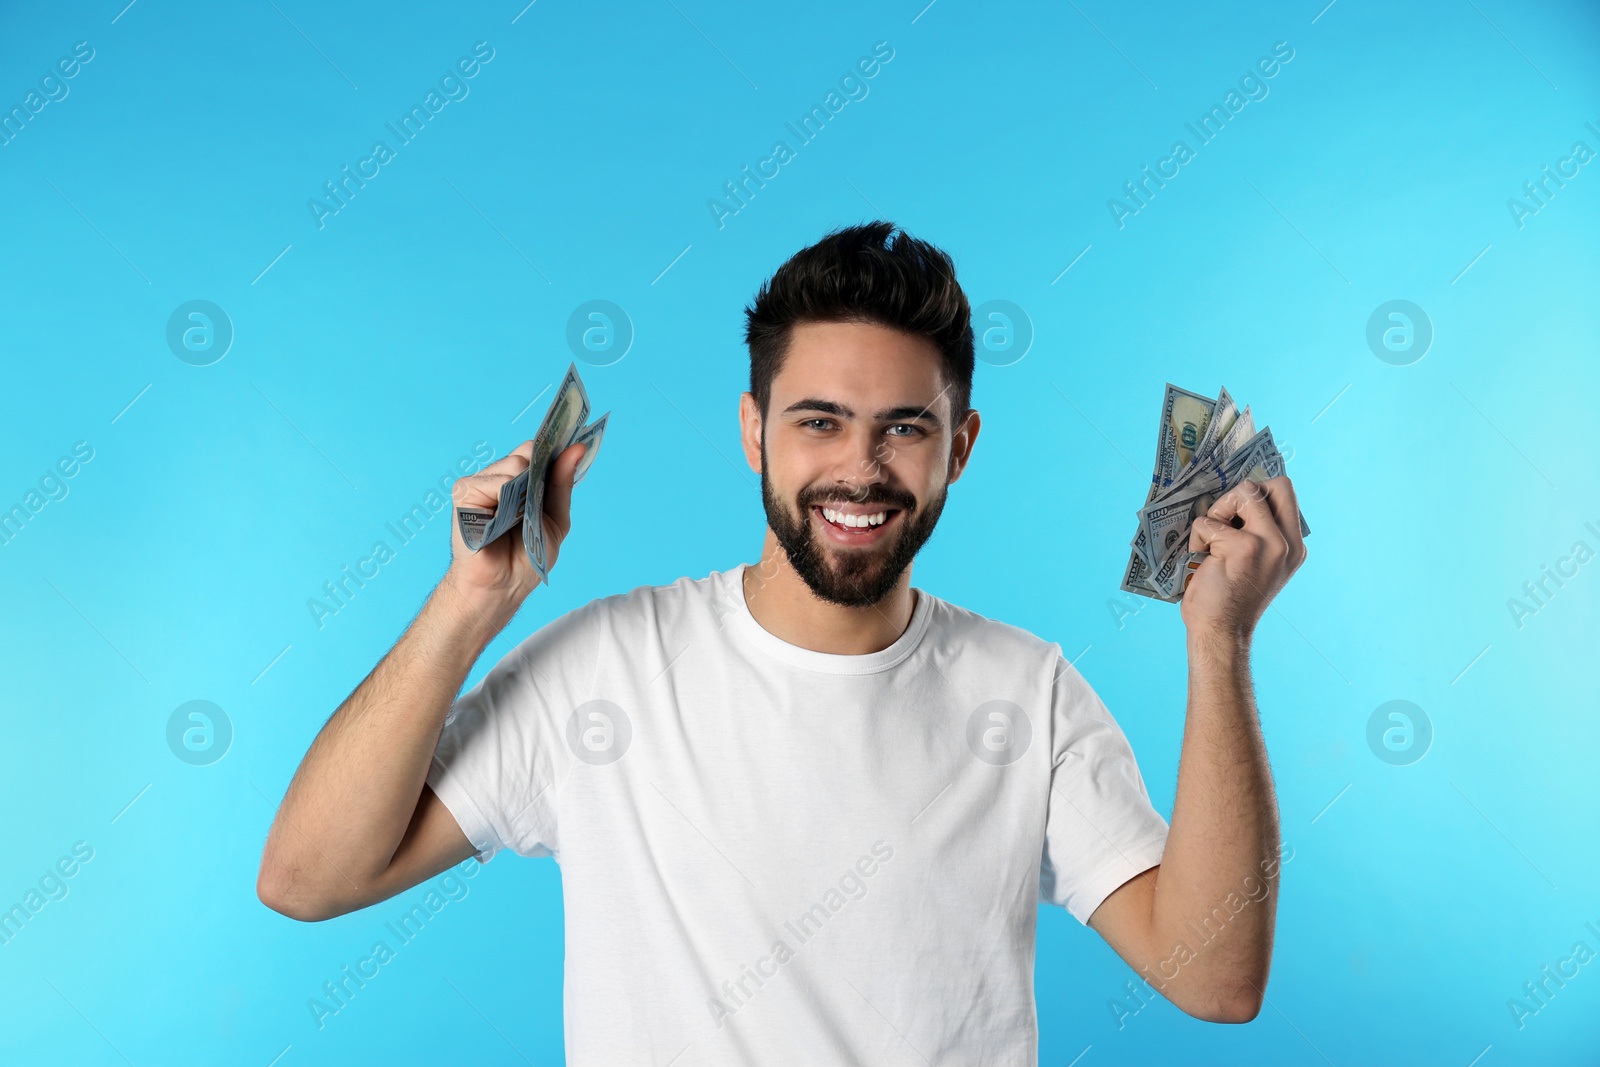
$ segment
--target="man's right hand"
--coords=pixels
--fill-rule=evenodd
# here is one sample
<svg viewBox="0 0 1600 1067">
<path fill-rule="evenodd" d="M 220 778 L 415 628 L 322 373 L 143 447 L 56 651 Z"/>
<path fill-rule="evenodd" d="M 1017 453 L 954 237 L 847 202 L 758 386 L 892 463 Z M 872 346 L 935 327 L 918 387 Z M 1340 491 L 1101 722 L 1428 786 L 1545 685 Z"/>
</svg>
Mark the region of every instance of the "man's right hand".
<svg viewBox="0 0 1600 1067">
<path fill-rule="evenodd" d="M 465 546 L 455 514 L 451 513 L 452 561 L 445 580 L 497 631 L 510 621 L 540 579 L 527 557 L 520 534 L 513 530 L 475 552 Z M 576 469 L 585 449 L 580 445 L 571 445 L 553 459 L 546 484 L 542 520 L 549 567 L 554 568 L 561 544 L 571 528 L 571 497 Z M 451 491 L 454 508 L 496 509 L 502 485 L 529 468 L 534 442 L 525 441 L 505 457 L 475 474 L 456 480 Z"/>
</svg>

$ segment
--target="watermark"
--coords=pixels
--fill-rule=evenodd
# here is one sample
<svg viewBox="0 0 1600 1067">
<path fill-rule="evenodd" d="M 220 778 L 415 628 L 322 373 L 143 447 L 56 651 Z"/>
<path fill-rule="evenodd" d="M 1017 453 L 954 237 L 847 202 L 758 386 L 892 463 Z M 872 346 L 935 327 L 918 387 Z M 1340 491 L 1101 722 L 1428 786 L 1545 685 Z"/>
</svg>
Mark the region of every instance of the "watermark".
<svg viewBox="0 0 1600 1067">
<path fill-rule="evenodd" d="M 381 538 L 375 541 L 367 553 L 352 564 L 344 564 L 336 577 L 324 582 L 322 594 L 307 599 L 306 607 L 318 630 L 323 629 L 327 620 L 347 608 L 368 582 L 379 575 L 382 567 L 396 558 L 399 550 L 419 537 L 432 517 L 439 515 L 453 516 L 451 488 L 457 479 L 477 472 L 493 459 L 493 449 L 485 440 L 474 443 L 472 455 L 459 457 L 453 470 L 446 470 L 425 493 L 421 501 L 413 505 L 396 519 L 385 523 L 385 528 L 396 544 L 391 547 L 389 540 Z"/>
<path fill-rule="evenodd" d="M 221 760 L 229 750 L 233 736 L 231 720 L 223 709 L 210 701 L 196 699 L 186 702 L 175 709 L 169 717 L 165 730 L 168 747 L 178 759 L 192 766 L 208 766 Z"/>
<path fill-rule="evenodd" d="M 1144 606 L 1151 602 L 1149 598 L 1121 592 L 1120 596 L 1107 597 L 1106 606 L 1119 632 L 1125 628 L 1127 619 L 1136 616 L 1142 611 Z"/>
<path fill-rule="evenodd" d="M 1524 582 L 1522 588 L 1523 598 L 1511 597 L 1507 599 L 1507 608 L 1518 631 L 1524 627 L 1526 619 L 1537 615 L 1565 585 L 1579 574 L 1580 568 L 1595 556 L 1595 550 L 1588 541 L 1580 538 L 1571 547 L 1568 553 L 1560 557 L 1552 564 L 1541 564 L 1539 577 Z M 1585 530 L 1600 543 L 1600 529 L 1592 522 L 1585 522 Z"/>
<path fill-rule="evenodd" d="M 783 928 L 788 938 L 781 934 L 775 938 L 767 953 L 748 965 L 742 965 L 736 978 L 725 980 L 706 1001 L 714 1025 L 719 1029 L 743 1007 L 749 1004 L 769 980 L 777 976 L 781 967 L 790 962 L 804 945 L 819 933 L 829 920 L 850 904 L 867 896 L 869 881 L 895 854 L 888 842 L 879 839 L 870 846 L 870 855 L 862 854 L 819 899 L 795 918 L 784 922 Z"/>
<path fill-rule="evenodd" d="M 1408 300 L 1395 299 L 1385 302 L 1373 310 L 1367 322 L 1365 335 L 1369 348 L 1380 360 L 1395 366 L 1407 366 L 1415 363 L 1424 357 L 1431 346 L 1433 331 L 1431 320 L 1420 306 Z"/>
<path fill-rule="evenodd" d="M 1031 722 L 1023 709 L 1012 701 L 992 700 L 979 705 L 970 715 L 966 727 L 966 739 L 969 750 L 980 761 L 996 766 L 1005 766 L 1015 763 L 1028 751 L 1032 737 Z"/>
<path fill-rule="evenodd" d="M 339 178 L 324 182 L 322 195 L 309 198 L 306 203 L 319 232 L 324 228 L 327 219 L 340 213 L 372 179 L 382 173 L 382 167 L 396 159 L 400 149 L 410 144 L 449 103 L 464 101 L 470 93 L 469 83 L 495 56 L 495 50 L 484 40 L 474 45 L 470 56 L 462 56 L 438 78 L 437 89 L 430 87 L 419 104 L 414 104 L 396 120 L 386 122 L 385 126 L 396 142 L 393 148 L 385 138 L 375 141 L 366 157 L 358 160 L 353 171 L 349 164 L 342 165 Z"/>
<path fill-rule="evenodd" d="M 1507 999 L 1507 1008 L 1520 1031 L 1525 1028 L 1527 1019 L 1539 1014 L 1567 984 L 1581 973 L 1581 968 L 1597 956 L 1585 940 L 1574 942 L 1570 954 L 1552 964 L 1542 963 L 1539 974 L 1543 977 L 1523 982 L 1523 994 Z M 1594 922 L 1585 922 L 1585 929 L 1600 942 L 1600 930 Z"/>
<path fill-rule="evenodd" d="M 53 67 L 38 79 L 38 88 L 27 91 L 20 104 L 0 111 L 0 147 L 7 147 L 49 104 L 64 101 L 70 93 L 69 83 L 95 56 L 95 49 L 86 41 L 79 41 L 74 45 L 71 55 L 59 58 Z"/>
<path fill-rule="evenodd" d="M 630 719 L 618 705 L 604 699 L 594 699 L 579 705 L 568 718 L 566 732 L 568 747 L 578 759 L 588 764 L 597 766 L 608 765 L 620 759 L 630 746 L 632 734 Z"/>
<path fill-rule="evenodd" d="M 449 903 L 464 900 L 471 890 L 466 880 L 475 877 L 481 864 L 475 859 L 468 859 L 434 882 L 423 897 L 395 919 L 384 924 L 394 944 L 387 937 L 378 939 L 368 951 L 353 964 L 344 964 L 335 978 L 324 982 L 321 993 L 307 999 L 306 1006 L 319 1031 L 324 1028 L 327 1020 L 347 1008 L 358 993 L 398 956 L 399 950 L 412 942 Z"/>
<path fill-rule="evenodd" d="M 69 483 L 95 455 L 95 449 L 86 441 L 74 442 L 70 455 L 61 457 L 38 478 L 38 489 L 30 488 L 23 494 L 22 501 L 0 512 L 0 545 L 7 545 L 20 534 L 23 528 L 50 503 L 64 500 L 70 493 Z"/>
<path fill-rule="evenodd" d="M 725 228 L 726 220 L 740 213 L 755 197 L 757 192 L 781 173 L 781 168 L 797 157 L 799 148 L 811 143 L 848 104 L 865 100 L 871 90 L 868 84 L 895 55 L 895 50 L 886 40 L 874 43 L 871 56 L 860 57 L 854 66 L 839 77 L 837 89 L 829 89 L 820 104 L 815 104 L 795 121 L 785 122 L 785 128 L 796 140 L 794 148 L 784 138 L 774 142 L 767 157 L 757 162 L 754 169 L 747 164 L 742 167 L 739 178 L 724 183 L 725 196 L 708 198 L 707 206 L 719 231 Z"/>
<path fill-rule="evenodd" d="M 569 348 L 577 358 L 592 366 L 603 367 L 619 362 L 629 351 L 634 338 L 634 327 L 625 309 L 610 301 L 597 299 L 586 302 L 573 311 L 567 323 L 566 336 Z"/>
<path fill-rule="evenodd" d="M 992 366 L 1008 366 L 1019 362 L 1030 350 L 1035 335 L 1030 316 L 1019 306 L 1008 300 L 989 300 L 973 311 L 977 357 Z"/>
<path fill-rule="evenodd" d="M 1215 104 L 1184 126 L 1196 143 L 1192 148 L 1187 139 L 1176 139 L 1165 157 L 1142 167 L 1140 176 L 1124 183 L 1121 198 L 1114 196 L 1107 199 L 1107 209 L 1118 230 L 1125 229 L 1127 219 L 1136 215 L 1150 205 L 1159 190 L 1181 173 L 1181 169 L 1196 158 L 1200 149 L 1211 143 L 1248 104 L 1265 100 L 1270 92 L 1268 84 L 1295 55 L 1295 50 L 1284 40 L 1273 45 L 1271 55 L 1262 57 L 1238 79 L 1237 89 L 1229 87 L 1219 104 Z"/>
<path fill-rule="evenodd" d="M 0 946 L 8 945 L 42 910 L 49 903 L 64 900 L 70 893 L 69 880 L 76 876 L 82 866 L 94 858 L 94 849 L 88 842 L 81 840 L 73 844 L 70 855 L 63 855 L 40 876 L 35 887 L 31 885 L 23 895 L 21 901 L 0 912 Z"/>
<path fill-rule="evenodd" d="M 1421 760 L 1430 748 L 1434 733 L 1430 718 L 1421 707 L 1407 700 L 1395 699 L 1386 702 L 1374 710 L 1367 723 L 1366 732 L 1368 747 L 1378 759 L 1393 766 L 1408 766 Z"/>
<path fill-rule="evenodd" d="M 1596 152 L 1583 141 L 1575 141 L 1566 156 L 1558 160 L 1553 171 L 1549 164 L 1542 165 L 1540 177 L 1523 182 L 1523 199 L 1512 197 L 1507 199 L 1506 206 L 1518 230 L 1525 229 L 1526 220 L 1538 214 L 1570 180 L 1579 174 L 1582 167 L 1595 158 Z M 1592 120 L 1584 126 L 1599 139 L 1600 131 Z"/>
<path fill-rule="evenodd" d="M 1126 981 L 1123 988 L 1127 995 L 1108 998 L 1108 1005 L 1119 1030 L 1125 1029 L 1127 1020 L 1136 1016 L 1156 998 L 1161 988 L 1178 976 L 1182 967 L 1199 958 L 1201 952 L 1219 937 L 1231 922 L 1252 905 L 1264 901 L 1271 891 L 1271 881 L 1294 856 L 1294 847 L 1280 843 L 1276 856 L 1259 861 L 1260 878 L 1253 873 L 1245 875 L 1241 882 L 1241 891 L 1230 891 L 1223 901 L 1211 908 L 1198 922 L 1191 920 L 1185 924 L 1185 940 L 1176 943 L 1171 953 L 1155 966 L 1142 968 L 1146 979 L 1154 969 L 1158 980 L 1154 985 L 1143 979 Z"/>
<path fill-rule="evenodd" d="M 182 361 L 193 366 L 202 367 L 214 364 L 222 359 L 230 349 L 234 335 L 233 325 L 226 311 L 213 302 L 205 300 L 191 300 L 177 307 L 169 317 L 166 328 L 166 338 L 169 349 Z"/>
</svg>

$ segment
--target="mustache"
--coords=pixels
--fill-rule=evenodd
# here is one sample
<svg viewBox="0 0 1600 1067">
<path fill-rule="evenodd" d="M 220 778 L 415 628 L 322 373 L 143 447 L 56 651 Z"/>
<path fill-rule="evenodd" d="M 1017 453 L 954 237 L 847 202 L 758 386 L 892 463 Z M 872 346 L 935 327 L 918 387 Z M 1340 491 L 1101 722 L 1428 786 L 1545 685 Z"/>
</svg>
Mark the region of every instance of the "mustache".
<svg viewBox="0 0 1600 1067">
<path fill-rule="evenodd" d="M 803 511 L 813 506 L 828 506 L 836 504 L 882 504 L 908 513 L 916 509 L 916 499 L 910 493 L 883 485 L 859 485 L 809 488 L 798 495 L 797 503 Z"/>
</svg>

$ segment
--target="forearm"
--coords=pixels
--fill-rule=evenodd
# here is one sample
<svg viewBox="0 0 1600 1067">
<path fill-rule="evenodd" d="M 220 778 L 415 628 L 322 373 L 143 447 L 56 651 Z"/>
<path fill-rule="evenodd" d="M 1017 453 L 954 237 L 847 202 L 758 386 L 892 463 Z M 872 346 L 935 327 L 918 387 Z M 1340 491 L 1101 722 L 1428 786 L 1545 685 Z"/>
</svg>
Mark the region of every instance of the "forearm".
<svg viewBox="0 0 1600 1067">
<path fill-rule="evenodd" d="M 1191 632 L 1188 644 L 1189 670 L 1188 705 L 1175 802 L 1168 838 L 1153 895 L 1151 929 L 1157 956 L 1151 981 L 1172 999 L 1198 1005 L 1259 1004 L 1270 964 L 1277 894 L 1279 823 L 1269 764 L 1253 698 L 1249 667 L 1249 639 L 1217 639 Z"/>
<path fill-rule="evenodd" d="M 503 623 L 460 594 L 447 574 L 396 644 L 326 722 L 297 770 L 273 823 L 262 864 L 290 895 L 323 898 L 357 894 L 387 868 L 404 836 L 417 805 L 445 717 L 470 668 Z"/>
</svg>

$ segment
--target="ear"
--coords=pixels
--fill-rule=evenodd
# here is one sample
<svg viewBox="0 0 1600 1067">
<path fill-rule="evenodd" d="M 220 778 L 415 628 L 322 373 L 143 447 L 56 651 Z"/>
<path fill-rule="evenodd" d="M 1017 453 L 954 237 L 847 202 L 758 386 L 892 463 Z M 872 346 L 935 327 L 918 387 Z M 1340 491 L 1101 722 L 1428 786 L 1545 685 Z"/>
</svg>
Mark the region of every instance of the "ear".
<svg viewBox="0 0 1600 1067">
<path fill-rule="evenodd" d="M 977 410 L 971 410 L 958 427 L 953 435 L 949 477 L 948 482 L 953 483 L 959 479 L 969 459 L 981 426 L 981 420 Z"/>
<path fill-rule="evenodd" d="M 741 393 L 740 408 L 741 442 L 745 457 L 750 468 L 757 473 L 762 473 L 761 458 L 761 444 L 763 428 L 763 420 L 757 401 L 751 392 Z"/>
</svg>

